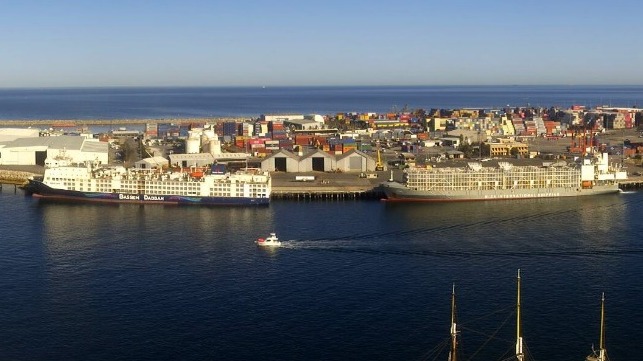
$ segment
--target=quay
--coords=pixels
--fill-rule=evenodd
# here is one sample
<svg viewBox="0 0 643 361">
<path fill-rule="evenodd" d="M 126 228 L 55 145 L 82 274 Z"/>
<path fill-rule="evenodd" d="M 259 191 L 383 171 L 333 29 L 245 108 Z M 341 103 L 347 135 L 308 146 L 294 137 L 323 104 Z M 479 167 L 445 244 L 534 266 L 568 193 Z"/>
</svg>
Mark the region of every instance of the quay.
<svg viewBox="0 0 643 361">
<path fill-rule="evenodd" d="M 281 173 L 277 172 L 272 174 L 273 182 L 271 198 L 277 200 L 323 200 L 368 199 L 380 199 L 384 196 L 382 192 L 378 190 L 379 183 L 385 181 L 388 173 L 384 172 L 379 173 L 377 178 L 368 179 L 359 177 L 359 174 L 353 173 L 332 173 L 314 172 L 314 181 L 296 181 L 297 175 L 311 175 L 307 173 L 292 174 L 294 173 Z"/>
<path fill-rule="evenodd" d="M 348 190 L 331 191 L 327 190 L 311 189 L 306 190 L 301 189 L 299 190 L 295 190 L 279 192 L 273 191 L 271 198 L 275 200 L 352 200 L 350 199 L 358 200 L 371 199 L 376 200 L 384 198 L 384 193 L 375 189 L 369 190 L 352 191 Z"/>
<path fill-rule="evenodd" d="M 3 181 L 1 181 L 0 184 L 0 191 L 3 191 L 6 185 L 13 186 L 13 190 L 14 194 L 17 193 L 17 189 L 23 184 L 13 183 L 6 183 Z"/>
<path fill-rule="evenodd" d="M 620 182 L 618 187 L 622 190 L 627 191 L 634 190 L 638 190 L 643 188 L 643 177 L 638 176 L 640 177 L 632 177 L 626 181 Z"/>
</svg>

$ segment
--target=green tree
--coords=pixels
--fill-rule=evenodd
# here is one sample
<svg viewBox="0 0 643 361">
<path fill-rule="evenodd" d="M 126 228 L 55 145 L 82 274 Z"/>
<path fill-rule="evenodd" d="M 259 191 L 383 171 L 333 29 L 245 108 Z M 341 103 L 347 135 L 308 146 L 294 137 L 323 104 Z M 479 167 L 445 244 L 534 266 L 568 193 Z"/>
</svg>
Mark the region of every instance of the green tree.
<svg viewBox="0 0 643 361">
<path fill-rule="evenodd" d="M 462 142 L 458 147 L 457 150 L 458 150 L 464 153 L 465 158 L 473 158 L 474 154 L 474 147 L 470 144 Z"/>
</svg>

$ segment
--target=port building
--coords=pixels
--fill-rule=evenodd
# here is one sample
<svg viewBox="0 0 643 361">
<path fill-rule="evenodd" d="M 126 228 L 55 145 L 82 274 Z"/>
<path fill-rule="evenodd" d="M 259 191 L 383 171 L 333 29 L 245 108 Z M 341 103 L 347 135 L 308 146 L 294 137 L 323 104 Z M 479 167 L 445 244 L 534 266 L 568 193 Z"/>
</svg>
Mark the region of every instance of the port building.
<svg viewBox="0 0 643 361">
<path fill-rule="evenodd" d="M 516 155 L 527 156 L 529 151 L 528 145 L 524 143 L 518 142 L 512 139 L 505 139 L 501 138 L 496 141 L 488 143 L 490 155 L 493 157 L 501 156 L 506 157 Z"/>
<path fill-rule="evenodd" d="M 9 142 L 21 138 L 35 138 L 39 137 L 39 130 L 32 128 L 0 128 L 0 143 Z"/>
<path fill-rule="evenodd" d="M 212 164 L 216 161 L 212 154 L 208 153 L 186 154 L 182 154 L 174 153 L 169 155 L 169 163 L 171 166 L 186 167 L 201 167 Z"/>
<path fill-rule="evenodd" d="M 55 159 L 67 158 L 72 162 L 85 162 L 90 161 L 104 164 L 108 164 L 108 150 L 109 146 L 107 142 L 101 142 L 95 139 L 90 139 L 78 136 L 57 136 L 53 137 L 34 137 L 20 138 L 7 142 L 0 142 L 0 165 L 37 165 L 44 166 L 46 158 Z"/>
<path fill-rule="evenodd" d="M 154 157 L 145 158 L 138 161 L 134 163 L 134 167 L 138 169 L 161 169 L 168 166 L 169 162 L 166 158 L 159 156 L 152 156 Z"/>
<path fill-rule="evenodd" d="M 370 172 L 375 171 L 377 160 L 365 153 L 358 150 L 352 150 L 342 154 L 333 155 L 319 149 L 309 150 L 307 153 L 298 155 L 283 149 L 282 149 L 264 158 L 261 162 L 261 169 L 265 171 L 276 172 L 274 171 L 295 173 L 302 172 Z"/>
</svg>

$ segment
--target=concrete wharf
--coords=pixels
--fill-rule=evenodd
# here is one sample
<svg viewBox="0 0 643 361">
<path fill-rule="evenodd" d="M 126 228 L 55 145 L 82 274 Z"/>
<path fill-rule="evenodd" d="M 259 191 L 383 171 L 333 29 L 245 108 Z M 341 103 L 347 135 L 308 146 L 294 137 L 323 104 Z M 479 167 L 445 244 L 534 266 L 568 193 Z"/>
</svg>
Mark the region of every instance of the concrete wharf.
<svg viewBox="0 0 643 361">
<path fill-rule="evenodd" d="M 383 172 L 379 173 L 377 178 L 360 178 L 358 173 L 334 173 L 314 172 L 315 181 L 296 181 L 297 175 L 312 175 L 307 173 L 272 173 L 273 182 L 271 198 L 275 199 L 294 200 L 332 200 L 355 199 L 378 199 L 383 198 L 383 194 L 378 188 L 379 183 L 384 181 L 387 173 Z"/>
<path fill-rule="evenodd" d="M 620 189 L 625 191 L 634 190 L 638 190 L 642 188 L 643 188 L 643 177 L 631 177 L 629 180 L 625 181 L 619 183 L 619 187 Z"/>
</svg>

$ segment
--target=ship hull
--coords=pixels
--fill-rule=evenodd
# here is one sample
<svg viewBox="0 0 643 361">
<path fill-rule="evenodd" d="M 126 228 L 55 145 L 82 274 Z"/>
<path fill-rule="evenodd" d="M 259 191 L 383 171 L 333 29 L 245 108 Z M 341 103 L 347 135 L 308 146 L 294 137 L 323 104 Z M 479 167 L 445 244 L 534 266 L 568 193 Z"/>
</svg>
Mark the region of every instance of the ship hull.
<svg viewBox="0 0 643 361">
<path fill-rule="evenodd" d="M 549 188 L 519 189 L 474 190 L 442 191 L 438 192 L 414 190 L 406 187 L 402 184 L 395 182 L 389 182 L 381 185 L 382 190 L 386 196 L 385 201 L 396 202 L 443 202 L 476 201 L 509 200 L 544 198 L 552 198 L 569 197 L 586 196 L 615 193 L 620 191 L 618 184 L 600 185 L 585 189 L 581 188 Z"/>
<path fill-rule="evenodd" d="M 182 205 L 209 205 L 214 206 L 218 205 L 233 206 L 264 206 L 269 204 L 270 198 L 230 197 L 183 196 L 179 195 L 162 195 L 140 194 L 117 193 L 87 192 L 57 189 L 52 188 L 37 180 L 30 180 L 25 187 L 26 192 L 36 198 L 46 200 L 80 202 L 105 203 L 155 204 Z"/>
</svg>

